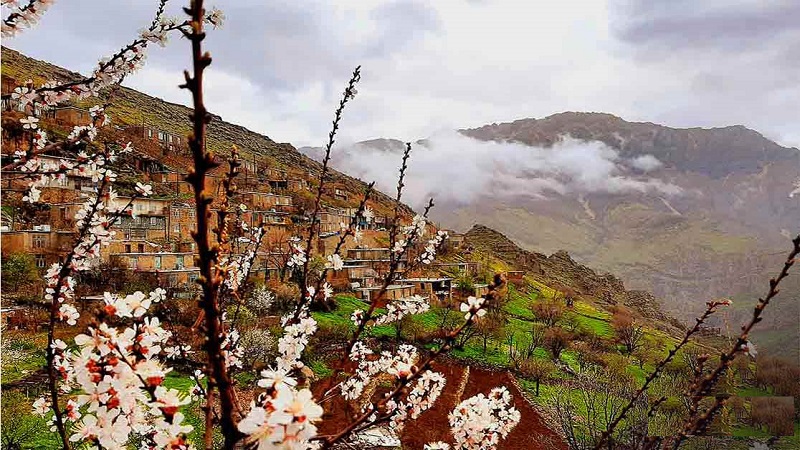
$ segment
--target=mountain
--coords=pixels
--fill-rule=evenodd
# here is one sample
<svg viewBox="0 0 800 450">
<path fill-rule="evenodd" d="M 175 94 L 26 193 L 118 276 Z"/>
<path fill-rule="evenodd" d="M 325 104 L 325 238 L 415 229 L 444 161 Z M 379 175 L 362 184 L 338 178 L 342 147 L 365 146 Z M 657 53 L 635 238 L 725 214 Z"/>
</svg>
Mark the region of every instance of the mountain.
<svg viewBox="0 0 800 450">
<path fill-rule="evenodd" d="M 452 136 L 434 136 L 418 143 L 416 152 L 425 164 L 410 168 L 409 186 L 422 183 L 420 198 L 430 195 L 438 198 L 432 217 L 451 229 L 468 230 L 477 222 L 498 230 L 525 249 L 543 254 L 567 250 L 573 260 L 617 275 L 631 289 L 649 291 L 662 300 L 665 311 L 687 322 L 701 312 L 707 299 L 733 297 L 735 308 L 715 324 L 736 332 L 739 323 L 751 313 L 752 302 L 766 291 L 768 278 L 777 272 L 790 246 L 788 237 L 800 233 L 800 196 L 789 196 L 800 180 L 800 150 L 781 146 L 744 126 L 678 129 L 651 123 L 629 122 L 610 114 L 567 112 L 540 119 L 527 119 L 460 130 Z M 800 275 L 787 279 L 779 300 L 769 308 L 756 339 L 770 349 L 792 349 L 795 357 L 800 347 Z M 364 143 L 341 150 L 333 165 L 361 177 L 380 179 L 382 154 L 398 146 L 385 138 L 377 150 Z"/>
<path fill-rule="evenodd" d="M 220 155 L 226 155 L 232 145 L 238 145 L 243 161 L 257 161 L 260 166 L 291 172 L 311 183 L 316 183 L 322 166 L 316 161 L 299 152 L 290 143 L 278 143 L 266 136 L 226 121 L 211 111 L 212 119 L 208 126 L 208 147 Z M 123 128 L 128 126 L 145 125 L 178 136 L 187 136 L 191 130 L 191 124 L 189 120 L 190 108 L 163 100 L 126 87 L 122 87 L 114 93 L 108 111 L 116 127 Z M 49 80 L 64 81 L 82 79 L 82 75 L 40 60 L 34 59 L 12 49 L 2 47 L 2 75 L 5 83 L 10 79 L 15 86 L 31 78 L 37 86 Z M 323 200 L 334 206 L 357 206 L 366 186 L 363 182 L 333 169 L 330 180 L 349 194 L 347 202 L 326 194 Z M 184 173 L 191 167 L 191 159 L 180 155 L 168 155 L 159 153 L 152 156 L 169 165 L 171 169 Z M 388 213 L 392 208 L 393 200 L 381 192 L 376 192 L 372 197 L 379 213 Z M 410 208 L 404 208 L 404 214 L 411 214 Z M 106 98 L 110 94 L 106 93 L 101 94 Z"/>
</svg>

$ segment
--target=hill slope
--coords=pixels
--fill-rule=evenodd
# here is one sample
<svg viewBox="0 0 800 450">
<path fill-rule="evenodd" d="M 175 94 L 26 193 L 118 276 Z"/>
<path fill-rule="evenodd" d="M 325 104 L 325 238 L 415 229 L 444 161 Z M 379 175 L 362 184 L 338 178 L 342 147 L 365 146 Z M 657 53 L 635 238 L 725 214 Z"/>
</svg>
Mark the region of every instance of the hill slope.
<svg viewBox="0 0 800 450">
<path fill-rule="evenodd" d="M 591 298 L 607 307 L 620 304 L 630 307 L 646 318 L 668 323 L 677 326 L 681 325 L 661 311 L 659 301 L 649 292 L 637 290 L 627 290 L 620 279 L 610 273 L 600 273 L 573 260 L 567 252 L 562 250 L 548 256 L 541 253 L 525 250 L 501 233 L 483 225 L 475 224 L 464 236 L 466 244 L 476 250 L 487 253 L 513 267 L 523 270 L 537 281 L 549 286 L 562 288 L 566 287 L 574 290 L 582 296 Z"/>
<path fill-rule="evenodd" d="M 276 142 L 264 135 L 254 132 L 243 127 L 223 120 L 212 113 L 213 118 L 208 127 L 208 147 L 220 154 L 227 154 L 231 145 L 237 145 L 240 149 L 242 158 L 249 161 L 256 160 L 270 167 L 282 170 L 291 169 L 302 174 L 309 181 L 317 179 L 321 168 L 320 163 L 300 153 L 290 144 Z M 114 124 L 121 127 L 144 124 L 175 135 L 188 135 L 191 130 L 191 125 L 188 119 L 191 109 L 187 107 L 165 101 L 130 88 L 122 87 L 113 98 L 112 105 L 108 109 Z M 14 79 L 18 85 L 28 79 L 33 79 L 36 84 L 50 80 L 68 81 L 83 78 L 80 74 L 45 62 L 28 57 L 12 49 L 2 47 L 2 76 Z M 352 203 L 356 204 L 366 185 L 361 181 L 334 170 L 331 175 L 332 181 L 351 194 Z M 372 198 L 381 206 L 388 207 L 393 200 L 379 191 Z M 171 167 L 179 171 L 186 171 L 189 167 Z"/>
</svg>

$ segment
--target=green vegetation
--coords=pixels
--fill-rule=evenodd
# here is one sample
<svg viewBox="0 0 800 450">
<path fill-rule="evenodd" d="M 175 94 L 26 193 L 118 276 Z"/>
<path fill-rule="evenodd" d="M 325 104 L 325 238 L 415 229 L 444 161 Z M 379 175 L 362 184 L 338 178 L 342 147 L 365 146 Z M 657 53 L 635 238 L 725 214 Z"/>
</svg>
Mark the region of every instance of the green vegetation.
<svg viewBox="0 0 800 450">
<path fill-rule="evenodd" d="M 6 292 L 15 293 L 22 287 L 30 284 L 38 280 L 38 270 L 33 255 L 26 253 L 10 253 L 2 258 L 2 268 L 3 282 L 5 285 Z"/>
</svg>

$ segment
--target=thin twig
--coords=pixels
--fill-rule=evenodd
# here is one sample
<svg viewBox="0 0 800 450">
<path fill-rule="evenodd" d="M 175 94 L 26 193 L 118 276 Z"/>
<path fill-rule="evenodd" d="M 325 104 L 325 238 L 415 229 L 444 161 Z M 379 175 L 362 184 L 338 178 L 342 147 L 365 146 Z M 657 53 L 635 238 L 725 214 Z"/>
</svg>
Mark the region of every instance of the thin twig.
<svg viewBox="0 0 800 450">
<path fill-rule="evenodd" d="M 211 370 L 208 377 L 208 392 L 213 392 L 215 386 L 219 392 L 221 425 L 226 449 L 233 449 L 241 434 L 237 429 L 238 416 L 233 385 L 228 373 L 228 369 L 222 349 L 223 332 L 220 319 L 221 313 L 218 302 L 219 289 L 222 279 L 215 269 L 219 254 L 219 245 L 210 241 L 209 231 L 210 205 L 213 201 L 213 196 L 206 189 L 206 177 L 209 171 L 218 166 L 211 153 L 206 151 L 206 137 L 207 125 L 211 119 L 204 104 L 203 93 L 204 70 L 211 64 L 211 56 L 203 52 L 202 45 L 205 35 L 203 28 L 204 10 L 202 0 L 192 0 L 189 8 L 184 9 L 191 17 L 190 24 L 191 32 L 182 30 L 191 43 L 193 67 L 193 73 L 185 72 L 185 84 L 181 85 L 192 93 L 193 111 L 190 115 L 193 125 L 193 132 L 188 141 L 193 156 L 194 168 L 185 179 L 193 186 L 196 206 L 197 228 L 193 233 L 193 237 L 198 247 L 198 264 L 201 275 L 198 280 L 202 288 L 201 306 L 205 316 L 205 348 Z M 211 443 L 206 440 L 206 447 L 211 449 Z"/>
</svg>

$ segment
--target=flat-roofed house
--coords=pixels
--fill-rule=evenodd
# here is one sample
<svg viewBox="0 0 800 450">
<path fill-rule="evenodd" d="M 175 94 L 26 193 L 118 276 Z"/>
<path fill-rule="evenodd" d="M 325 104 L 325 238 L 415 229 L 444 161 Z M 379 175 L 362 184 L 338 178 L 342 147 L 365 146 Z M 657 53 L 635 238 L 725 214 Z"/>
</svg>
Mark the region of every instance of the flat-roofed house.
<svg viewBox="0 0 800 450">
<path fill-rule="evenodd" d="M 361 299 L 367 302 L 377 301 L 379 307 L 383 307 L 390 301 L 408 297 L 414 295 L 414 286 L 410 284 L 393 284 L 388 286 L 385 291 L 381 292 L 383 286 L 363 287 L 356 289 L 356 296 Z"/>
<path fill-rule="evenodd" d="M 410 284 L 414 286 L 415 290 L 415 294 L 421 295 L 431 299 L 436 298 L 441 302 L 448 302 L 452 300 L 452 292 L 453 288 L 452 283 L 453 279 L 444 277 L 436 278 L 431 278 L 421 277 L 419 278 L 408 278 L 397 281 L 406 284 Z"/>
</svg>

